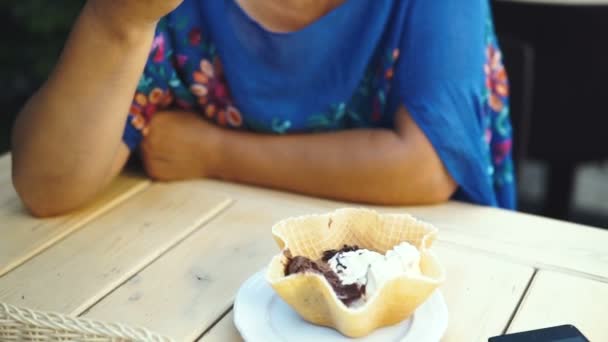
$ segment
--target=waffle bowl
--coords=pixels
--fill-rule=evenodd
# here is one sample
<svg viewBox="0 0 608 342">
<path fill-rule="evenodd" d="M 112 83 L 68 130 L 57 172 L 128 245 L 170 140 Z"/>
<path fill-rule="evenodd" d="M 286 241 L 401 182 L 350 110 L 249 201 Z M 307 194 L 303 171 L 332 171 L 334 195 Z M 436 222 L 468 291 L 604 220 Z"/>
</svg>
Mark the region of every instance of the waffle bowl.
<svg viewBox="0 0 608 342">
<path fill-rule="evenodd" d="M 349 337 L 362 337 L 379 328 L 396 324 L 410 317 L 415 311 L 435 290 L 444 281 L 445 273 L 436 256 L 429 250 L 437 234 L 436 228 L 407 214 L 379 214 L 372 210 L 346 208 L 322 215 L 314 215 L 291 218 L 282 221 L 273 226 L 272 233 L 281 251 L 271 261 L 266 274 L 266 279 L 277 294 L 299 314 L 302 318 L 311 323 L 332 328 Z M 319 260 L 325 250 L 338 249 L 344 245 L 354 245 L 384 254 L 395 246 L 405 241 L 409 242 L 419 250 L 421 255 L 420 266 L 422 275 L 416 276 L 403 275 L 387 282 L 360 307 L 347 307 L 338 297 L 325 278 L 318 273 L 301 273 L 285 276 L 285 266 L 288 261 L 288 256 L 304 256 L 314 260 Z"/>
</svg>

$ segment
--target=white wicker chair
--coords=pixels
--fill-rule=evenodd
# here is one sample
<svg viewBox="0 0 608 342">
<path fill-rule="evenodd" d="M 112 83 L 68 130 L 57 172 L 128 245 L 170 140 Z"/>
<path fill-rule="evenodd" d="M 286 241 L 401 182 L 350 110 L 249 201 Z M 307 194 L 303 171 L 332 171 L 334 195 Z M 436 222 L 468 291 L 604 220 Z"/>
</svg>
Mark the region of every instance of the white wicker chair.
<svg viewBox="0 0 608 342">
<path fill-rule="evenodd" d="M 0 302 L 0 341 L 11 342 L 15 341 L 23 342 L 76 341 L 90 342 L 125 341 L 141 341 L 168 342 L 173 340 L 155 333 L 143 328 L 134 328 L 114 323 L 107 323 L 86 319 L 71 317 L 59 314 L 42 312 L 18 307 Z"/>
</svg>

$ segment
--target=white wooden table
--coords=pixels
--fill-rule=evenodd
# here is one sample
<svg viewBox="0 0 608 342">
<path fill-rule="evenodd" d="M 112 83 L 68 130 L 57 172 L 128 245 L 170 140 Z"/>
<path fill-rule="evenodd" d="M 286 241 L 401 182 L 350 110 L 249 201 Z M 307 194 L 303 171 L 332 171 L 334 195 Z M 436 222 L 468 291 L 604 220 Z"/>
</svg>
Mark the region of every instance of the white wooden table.
<svg viewBox="0 0 608 342">
<path fill-rule="evenodd" d="M 0 157 L 0 301 L 17 306 L 145 327 L 180 341 L 241 341 L 232 323 L 232 301 L 239 286 L 251 275 L 266 265 L 277 251 L 269 230 L 273 223 L 288 216 L 330 211 L 346 204 L 208 180 L 157 185 L 133 174 L 120 176 L 94 204 L 71 215 L 47 220 L 34 219 L 25 213 L 10 183 L 10 158 Z M 608 330 L 602 318 L 608 317 L 608 231 L 506 211 L 453 202 L 438 206 L 405 208 L 375 208 L 387 212 L 408 212 L 439 226 L 440 237 L 434 248 L 447 268 L 448 278 L 442 289 L 450 311 L 450 324 L 444 341 L 487 341 L 488 336 L 567 323 L 575 324 L 593 341 L 608 341 Z"/>
</svg>

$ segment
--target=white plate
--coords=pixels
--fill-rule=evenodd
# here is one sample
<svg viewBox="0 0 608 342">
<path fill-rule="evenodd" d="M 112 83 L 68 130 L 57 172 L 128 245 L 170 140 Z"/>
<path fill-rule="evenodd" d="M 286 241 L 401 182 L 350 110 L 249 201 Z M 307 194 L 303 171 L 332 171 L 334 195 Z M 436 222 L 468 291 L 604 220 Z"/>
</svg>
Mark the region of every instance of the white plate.
<svg viewBox="0 0 608 342">
<path fill-rule="evenodd" d="M 336 342 L 343 341 L 388 342 L 392 341 L 409 342 L 438 342 L 444 334 L 447 327 L 448 315 L 447 308 L 442 295 L 438 290 L 422 305 L 418 308 L 411 319 L 390 327 L 382 328 L 363 338 L 351 339 L 344 336 L 332 329 L 311 324 L 305 321 L 279 297 L 275 293 L 265 279 L 265 271 L 260 271 L 247 280 L 241 287 L 237 294 L 234 305 L 234 315 L 235 325 L 243 338 L 249 342 L 273 342 L 277 341 L 300 342 L 320 341 Z"/>
</svg>

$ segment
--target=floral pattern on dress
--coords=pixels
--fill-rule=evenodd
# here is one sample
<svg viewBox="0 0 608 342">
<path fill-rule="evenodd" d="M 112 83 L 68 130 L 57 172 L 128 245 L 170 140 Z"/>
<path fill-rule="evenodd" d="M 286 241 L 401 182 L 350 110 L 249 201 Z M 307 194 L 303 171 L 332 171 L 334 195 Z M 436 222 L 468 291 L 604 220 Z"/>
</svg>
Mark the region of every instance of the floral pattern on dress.
<svg viewBox="0 0 608 342">
<path fill-rule="evenodd" d="M 483 120 L 484 126 L 484 135 L 483 140 L 488 149 L 488 158 L 491 158 L 489 165 L 492 165 L 488 171 L 493 178 L 495 187 L 500 187 L 514 182 L 513 163 L 511 158 L 512 146 L 512 130 L 510 121 L 509 92 L 509 85 L 502 54 L 498 46 L 493 34 L 488 34 L 487 40 L 487 47 L 485 52 L 486 60 L 484 67 L 485 83 Z M 489 28 L 488 30 L 493 33 Z"/>
<path fill-rule="evenodd" d="M 147 124 L 157 111 L 173 107 L 198 112 L 205 118 L 221 126 L 269 133 L 284 134 L 297 131 L 308 132 L 331 131 L 349 128 L 368 127 L 388 127 L 393 124 L 394 98 L 392 88 L 396 74 L 395 68 L 401 54 L 398 40 L 392 45 L 385 45 L 377 52 L 365 70 L 358 85 L 350 96 L 325 105 L 322 109 L 304 117 L 304 122 L 292 122 L 290 117 L 278 113 L 268 116 L 251 114 L 244 116 L 235 105 L 220 57 L 213 43 L 198 23 L 194 23 L 188 16 L 175 16 L 171 22 L 165 19 L 159 22 L 145 70 L 138 84 L 129 113 L 124 141 L 133 149 L 147 132 Z M 483 73 L 485 84 L 480 104 L 483 135 L 479 138 L 487 157 L 483 163 L 498 195 L 513 185 L 514 179 L 511 155 L 512 145 L 512 131 L 509 116 L 509 85 L 500 50 L 493 31 L 493 25 L 489 16 L 486 33 L 485 64 L 478 69 Z"/>
<path fill-rule="evenodd" d="M 191 92 L 197 97 L 199 106 L 206 117 L 214 121 L 221 126 L 228 126 L 236 128 L 243 126 L 243 119 L 239 110 L 233 104 L 223 72 L 222 66 L 218 56 L 213 56 L 213 63 L 207 59 L 202 59 L 199 65 L 199 69 L 194 71 L 192 77 L 192 84 L 190 87 Z"/>
<path fill-rule="evenodd" d="M 314 114 L 308 117 L 308 128 L 314 131 L 325 131 L 348 127 L 362 127 L 377 124 L 386 116 L 388 94 L 391 89 L 392 81 L 394 77 L 394 67 L 400 56 L 400 49 L 394 48 L 387 53 L 380 56 L 373 61 L 367 69 L 355 93 L 348 101 L 342 102 L 329 106 L 328 110 L 322 113 Z"/>
<path fill-rule="evenodd" d="M 196 58 L 191 54 L 177 53 L 175 55 L 167 36 L 168 23 L 163 19 L 159 24 L 150 51 L 150 56 L 143 75 L 140 80 L 129 112 L 127 130 L 131 130 L 128 135 L 132 137 L 145 136 L 148 130 L 147 126 L 151 118 L 158 110 L 167 109 L 173 106 L 185 110 L 198 110 L 207 118 L 222 126 L 234 128 L 242 128 L 244 124 L 243 116 L 233 103 L 223 71 L 221 62 L 213 44 L 206 40 L 201 29 L 197 27 L 187 28 L 186 22 L 178 23 L 182 30 L 186 30 L 184 45 L 194 48 L 202 57 Z M 184 70 L 193 70 L 186 81 L 180 72 Z M 133 139 L 129 142 L 131 148 L 136 146 L 141 138 Z"/>
</svg>

